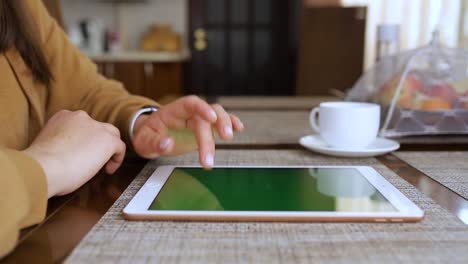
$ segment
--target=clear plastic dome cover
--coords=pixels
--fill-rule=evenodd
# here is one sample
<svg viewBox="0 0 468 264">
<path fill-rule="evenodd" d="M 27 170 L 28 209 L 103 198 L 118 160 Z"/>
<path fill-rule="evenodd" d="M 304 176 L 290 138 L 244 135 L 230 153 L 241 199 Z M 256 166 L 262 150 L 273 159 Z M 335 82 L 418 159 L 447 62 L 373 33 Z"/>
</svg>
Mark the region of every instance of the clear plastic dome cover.
<svg viewBox="0 0 468 264">
<path fill-rule="evenodd" d="M 382 108 L 381 136 L 392 137 L 415 135 L 442 134 L 468 134 L 468 51 L 464 50 L 445 47 L 440 44 L 436 36 L 429 45 L 392 56 L 383 58 L 370 70 L 361 77 L 347 94 L 346 100 L 372 102 L 380 104 Z"/>
</svg>

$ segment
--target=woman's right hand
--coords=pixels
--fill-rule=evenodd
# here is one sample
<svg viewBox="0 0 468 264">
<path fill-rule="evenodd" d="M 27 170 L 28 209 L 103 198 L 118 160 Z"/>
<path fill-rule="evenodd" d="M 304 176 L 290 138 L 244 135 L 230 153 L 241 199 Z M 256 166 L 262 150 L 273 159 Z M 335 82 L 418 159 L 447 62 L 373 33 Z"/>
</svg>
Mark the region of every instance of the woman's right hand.
<svg viewBox="0 0 468 264">
<path fill-rule="evenodd" d="M 48 186 L 48 197 L 67 194 L 77 189 L 98 173 L 101 168 L 105 166 L 106 173 L 113 174 L 120 167 L 125 155 L 125 143 L 121 140 L 119 130 L 111 124 L 103 123 L 93 120 L 85 111 L 76 111 L 74 112 L 63 110 L 54 115 L 47 123 L 30 147 L 23 151 L 38 161 L 46 174 Z"/>
</svg>

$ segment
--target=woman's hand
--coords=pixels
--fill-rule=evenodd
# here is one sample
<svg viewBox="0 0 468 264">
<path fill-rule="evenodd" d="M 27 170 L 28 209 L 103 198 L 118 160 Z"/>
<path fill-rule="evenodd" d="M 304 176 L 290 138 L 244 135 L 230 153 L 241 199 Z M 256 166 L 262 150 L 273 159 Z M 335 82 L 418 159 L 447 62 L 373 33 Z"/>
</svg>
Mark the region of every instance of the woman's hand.
<svg viewBox="0 0 468 264">
<path fill-rule="evenodd" d="M 213 167 L 214 163 L 215 142 L 214 131 L 218 133 L 223 140 L 232 140 L 234 132 L 243 130 L 243 125 L 239 119 L 235 116 L 226 112 L 221 106 L 216 104 L 210 105 L 196 96 L 186 96 L 162 107 L 157 111 L 148 116 L 140 116 L 136 122 L 134 132 L 133 146 L 136 152 L 142 157 L 151 159 L 156 158 L 162 155 L 170 156 L 177 155 L 194 150 L 198 144 L 200 162 L 204 167 L 209 168 Z M 195 133 L 195 139 L 192 138 Z"/>
<path fill-rule="evenodd" d="M 104 166 L 107 173 L 111 174 L 115 172 L 121 164 L 124 158 L 126 146 L 120 138 L 120 133 L 118 129 L 111 124 L 103 123 L 93 120 L 86 112 L 82 111 L 71 112 L 65 110 L 57 113 L 51 118 L 29 148 L 23 151 L 38 161 L 41 165 L 46 175 L 48 184 L 48 194 L 49 198 L 56 195 L 65 195 L 77 189 L 85 183 L 96 174 Z"/>
</svg>

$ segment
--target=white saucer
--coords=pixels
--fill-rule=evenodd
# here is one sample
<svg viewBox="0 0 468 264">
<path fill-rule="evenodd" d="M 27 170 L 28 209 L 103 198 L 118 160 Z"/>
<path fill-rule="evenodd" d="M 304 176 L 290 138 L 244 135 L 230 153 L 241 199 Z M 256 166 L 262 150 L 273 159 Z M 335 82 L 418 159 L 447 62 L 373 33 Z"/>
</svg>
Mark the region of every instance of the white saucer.
<svg viewBox="0 0 468 264">
<path fill-rule="evenodd" d="M 299 141 L 301 145 L 313 151 L 324 154 L 329 155 L 343 157 L 370 157 L 380 155 L 397 150 L 401 146 L 398 142 L 388 139 L 382 138 L 378 138 L 369 146 L 367 148 L 354 150 L 346 149 L 342 149 L 330 147 L 319 135 L 311 135 L 302 137 Z"/>
</svg>

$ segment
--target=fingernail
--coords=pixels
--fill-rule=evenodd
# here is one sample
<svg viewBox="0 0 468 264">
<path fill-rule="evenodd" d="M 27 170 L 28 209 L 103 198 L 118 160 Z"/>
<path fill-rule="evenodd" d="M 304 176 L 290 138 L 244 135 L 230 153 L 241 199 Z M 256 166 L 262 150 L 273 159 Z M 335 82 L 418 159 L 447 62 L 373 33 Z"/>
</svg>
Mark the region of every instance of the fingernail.
<svg viewBox="0 0 468 264">
<path fill-rule="evenodd" d="M 205 161 L 206 165 L 210 166 L 211 167 L 215 166 L 214 165 L 214 159 L 213 154 L 209 153 L 211 154 L 207 154 L 205 157 Z"/>
<path fill-rule="evenodd" d="M 162 150 L 166 150 L 169 146 L 171 142 L 170 138 L 166 138 L 168 137 L 164 138 L 160 141 L 160 149 Z"/>
<path fill-rule="evenodd" d="M 240 129 L 244 129 L 244 125 L 241 121 L 240 123 L 239 121 Z"/>
<path fill-rule="evenodd" d="M 213 109 L 212 111 L 211 109 L 210 114 L 213 120 L 216 120 L 217 119 L 217 115 L 215 111 Z"/>
<path fill-rule="evenodd" d="M 230 136 L 234 135 L 233 134 L 233 131 L 231 126 L 227 125 L 229 126 L 225 126 L 224 130 L 225 134 L 229 135 Z"/>
</svg>

